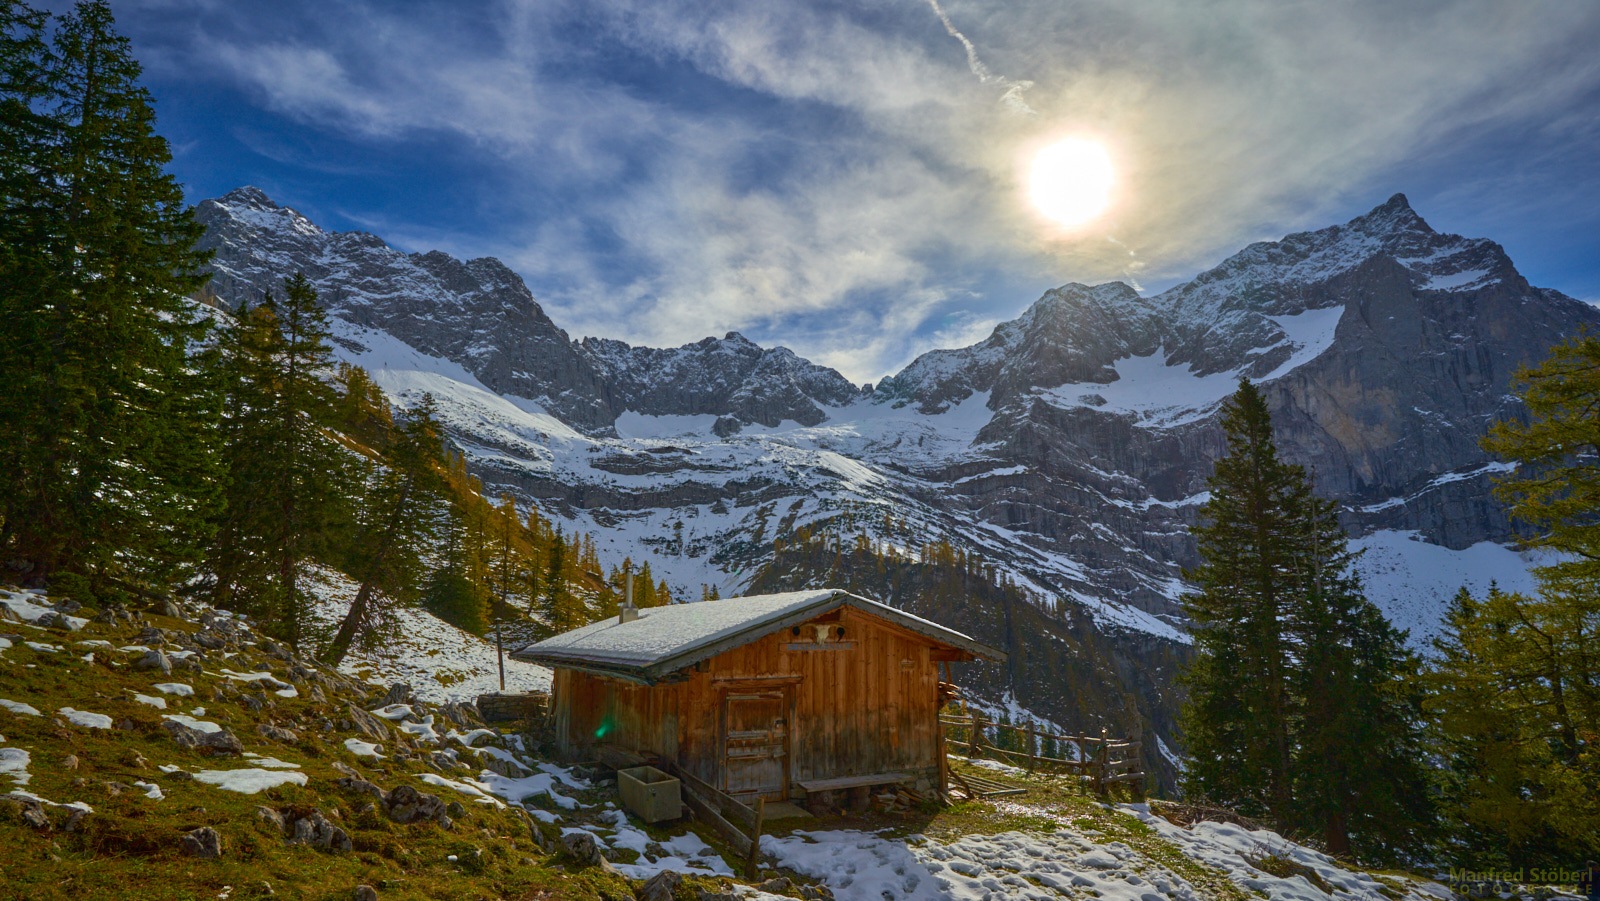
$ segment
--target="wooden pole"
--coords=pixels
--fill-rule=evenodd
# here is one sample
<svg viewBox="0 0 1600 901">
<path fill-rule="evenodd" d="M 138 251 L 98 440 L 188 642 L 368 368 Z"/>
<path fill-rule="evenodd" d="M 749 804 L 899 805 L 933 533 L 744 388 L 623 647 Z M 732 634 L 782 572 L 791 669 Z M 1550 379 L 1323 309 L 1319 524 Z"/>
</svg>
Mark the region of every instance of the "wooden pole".
<svg viewBox="0 0 1600 901">
<path fill-rule="evenodd" d="M 982 755 L 981 747 L 982 727 L 983 722 L 980 712 L 975 709 L 972 712 L 972 722 L 970 740 L 970 757 L 977 758 Z"/>
<path fill-rule="evenodd" d="M 759 841 L 763 827 L 765 798 L 759 797 L 755 810 L 755 817 L 754 828 L 750 836 L 750 846 L 748 858 L 746 864 L 746 878 L 753 880 L 758 877 L 759 867 Z"/>
<path fill-rule="evenodd" d="M 1107 780 L 1109 765 L 1109 739 L 1106 731 L 1103 727 L 1100 746 L 1097 756 L 1097 765 L 1095 769 L 1096 793 L 1103 797 L 1107 795 L 1109 788 Z"/>
</svg>

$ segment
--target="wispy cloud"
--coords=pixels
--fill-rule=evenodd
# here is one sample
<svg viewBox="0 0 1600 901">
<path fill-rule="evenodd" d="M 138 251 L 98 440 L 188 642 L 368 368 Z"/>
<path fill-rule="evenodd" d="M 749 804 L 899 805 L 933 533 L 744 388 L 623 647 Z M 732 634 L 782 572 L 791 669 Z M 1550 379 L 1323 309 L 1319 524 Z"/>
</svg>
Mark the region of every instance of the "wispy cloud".
<svg viewBox="0 0 1600 901">
<path fill-rule="evenodd" d="M 965 49 L 969 69 L 983 84 L 997 84 L 1006 88 L 1000 100 L 1016 111 L 1030 115 L 1036 115 L 1035 111 L 1028 107 L 1023 96 L 1024 92 L 1033 86 L 1032 81 L 1015 81 L 992 73 L 979 57 L 976 47 L 967 37 L 956 28 L 937 0 L 927 0 L 929 5 L 944 26 L 948 34 L 958 40 Z"/>
<path fill-rule="evenodd" d="M 1411 186 L 1400 181 L 1417 163 L 1499 135 L 1530 135 L 1542 147 L 1594 146 L 1600 6 L 1564 3 L 1284 4 L 1275 0 L 1097 2 L 933 0 L 874 5 L 688 0 L 505 0 L 472 7 L 308 2 L 270 16 L 239 6 L 195 5 L 197 25 L 156 37 L 152 58 L 191 77 L 223 79 L 303 128 L 385 146 L 455 141 L 481 154 L 474 189 L 492 197 L 496 216 L 463 233 L 438 234 L 422 209 L 393 233 L 502 257 L 523 273 L 559 324 L 571 331 L 664 345 L 737 329 L 837 366 L 858 381 L 875 378 L 933 344 L 968 339 L 1059 282 L 1122 279 L 1157 286 L 1210 265 L 1245 243 L 1328 222 Z M 1021 179 L 1035 150 L 1068 134 L 1103 139 L 1119 170 L 1114 208 L 1096 225 L 1067 233 L 1029 208 Z M 1485 206 L 1496 189 L 1482 178 Z M 1600 203 L 1593 180 L 1580 187 Z"/>
</svg>

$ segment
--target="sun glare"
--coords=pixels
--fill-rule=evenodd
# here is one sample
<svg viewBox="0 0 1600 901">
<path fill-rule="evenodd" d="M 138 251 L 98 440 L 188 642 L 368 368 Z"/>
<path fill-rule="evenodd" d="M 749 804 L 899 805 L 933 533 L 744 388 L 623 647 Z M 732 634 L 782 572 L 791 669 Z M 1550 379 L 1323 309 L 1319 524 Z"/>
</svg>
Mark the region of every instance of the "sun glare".
<svg viewBox="0 0 1600 901">
<path fill-rule="evenodd" d="M 1110 159 L 1104 147 L 1093 141 L 1075 138 L 1065 140 L 1045 148 L 1035 157 L 1031 171 L 1030 192 L 1032 201 L 1045 216 L 1065 226 L 1077 226 L 1094 219 L 1109 205 L 1114 175 Z"/>
</svg>

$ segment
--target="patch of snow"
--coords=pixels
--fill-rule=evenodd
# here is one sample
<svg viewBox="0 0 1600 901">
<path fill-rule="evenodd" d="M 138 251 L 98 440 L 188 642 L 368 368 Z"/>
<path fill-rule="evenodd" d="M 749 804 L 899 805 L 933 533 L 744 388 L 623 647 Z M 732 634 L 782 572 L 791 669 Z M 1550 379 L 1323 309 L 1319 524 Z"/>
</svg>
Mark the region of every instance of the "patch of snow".
<svg viewBox="0 0 1600 901">
<path fill-rule="evenodd" d="M 448 787 L 474 798 L 477 802 L 489 804 L 498 807 L 505 807 L 504 803 L 491 795 L 491 786 L 473 779 L 453 780 L 431 773 L 421 773 L 417 778 L 431 785 L 442 787 Z"/>
<path fill-rule="evenodd" d="M 1492 284 L 1499 279 L 1489 281 L 1490 269 L 1477 269 L 1435 276 L 1431 278 L 1422 287 L 1429 290 L 1453 290 L 1481 284 Z"/>
<path fill-rule="evenodd" d="M 165 709 L 167 705 L 164 698 L 136 693 L 133 696 L 135 701 L 160 709 Z"/>
<path fill-rule="evenodd" d="M 18 715 L 40 716 L 41 714 L 39 710 L 28 704 L 0 698 L 0 709 L 4 709 Z"/>
<path fill-rule="evenodd" d="M 174 721 L 193 729 L 208 734 L 220 732 L 222 728 L 219 724 L 200 720 L 188 715 L 180 714 L 164 714 L 163 719 Z"/>
<path fill-rule="evenodd" d="M 17 786 L 26 786 L 31 779 L 31 775 L 27 771 L 30 761 L 30 753 L 26 750 L 18 748 L 0 748 L 0 775 L 9 776 Z"/>
<path fill-rule="evenodd" d="M 109 729 L 114 725 L 112 718 L 106 715 L 76 710 L 69 707 L 63 707 L 57 711 L 71 723 L 86 728 Z"/>
<path fill-rule="evenodd" d="M 1185 759 L 1175 753 L 1164 741 L 1159 734 L 1155 734 L 1158 752 L 1180 773 L 1186 772 L 1186 763 Z"/>
<path fill-rule="evenodd" d="M 0 597 L 0 603 L 9 607 L 23 621 L 30 624 L 42 617 L 56 612 L 49 607 L 28 599 L 34 598 L 42 601 L 44 596 L 30 592 L 15 593 L 11 592 L 4 592 L 5 597 Z M 62 614 L 62 618 L 67 624 L 71 632 L 80 630 L 89 623 L 89 619 Z"/>
<path fill-rule="evenodd" d="M 247 794 L 253 794 L 285 784 L 306 785 L 308 780 L 304 773 L 298 772 L 277 771 L 258 768 L 247 768 L 227 771 L 206 770 L 194 773 L 195 781 L 213 785 L 223 790 Z"/>
<path fill-rule="evenodd" d="M 165 796 L 161 788 L 157 784 L 140 781 L 134 781 L 134 786 L 144 790 L 147 798 L 154 800 L 163 800 Z"/>
<path fill-rule="evenodd" d="M 447 739 L 454 740 L 466 747 L 471 748 L 475 742 L 481 739 L 494 737 L 499 734 L 492 729 L 479 728 L 463 733 L 452 730 L 446 735 Z"/>
<path fill-rule="evenodd" d="M 180 683 L 155 683 L 150 687 L 165 694 L 169 694 L 184 697 L 194 696 L 195 692 L 191 685 Z"/>
<path fill-rule="evenodd" d="M 381 758 L 385 755 L 379 752 L 380 745 L 363 741 L 356 738 L 347 738 L 344 742 L 344 746 L 353 754 L 357 756 L 376 758 Z"/>
<path fill-rule="evenodd" d="M 24 641 L 24 644 L 33 650 L 44 653 L 55 653 L 61 651 L 60 647 L 52 644 L 29 641 Z"/>
<path fill-rule="evenodd" d="M 422 609 L 406 607 L 396 610 L 397 636 L 372 652 L 352 648 L 339 667 L 340 672 L 381 686 L 399 682 L 410 683 L 417 698 L 437 704 L 474 698 L 499 688 L 495 643 L 450 625 Z M 343 575 L 324 567 L 310 567 L 306 587 L 319 599 L 314 613 L 322 622 L 335 623 L 346 614 L 359 586 Z M 507 692 L 549 691 L 552 671 L 545 667 L 505 658 Z"/>
<path fill-rule="evenodd" d="M 397 703 L 380 708 L 373 709 L 368 712 L 380 718 L 392 721 L 402 720 L 409 716 L 415 717 L 416 713 L 409 705 Z"/>
<path fill-rule="evenodd" d="M 10 792 L 4 796 L 0 796 L 34 801 L 46 806 L 79 810 L 85 813 L 93 813 L 93 808 L 85 802 L 78 801 L 60 804 L 24 790 L 18 789 Z"/>
<path fill-rule="evenodd" d="M 273 757 L 268 757 L 246 752 L 243 757 L 259 767 L 271 769 L 298 769 L 302 764 L 286 762 Z"/>
<path fill-rule="evenodd" d="M 438 744 L 442 739 L 438 732 L 434 729 L 434 716 L 430 714 L 419 722 L 400 722 L 395 726 L 399 730 L 415 736 L 418 740 L 434 744 Z"/>
<path fill-rule="evenodd" d="M 481 771 L 477 784 L 487 791 L 511 803 L 518 804 L 536 815 L 541 811 L 524 803 L 529 798 L 546 794 L 556 805 L 568 810 L 576 810 L 579 805 L 577 801 L 556 791 L 556 785 L 561 784 L 580 790 L 589 786 L 587 781 L 575 776 L 566 768 L 546 763 L 539 763 L 535 768 L 539 771 L 519 779 L 503 776 L 490 770 Z"/>
</svg>

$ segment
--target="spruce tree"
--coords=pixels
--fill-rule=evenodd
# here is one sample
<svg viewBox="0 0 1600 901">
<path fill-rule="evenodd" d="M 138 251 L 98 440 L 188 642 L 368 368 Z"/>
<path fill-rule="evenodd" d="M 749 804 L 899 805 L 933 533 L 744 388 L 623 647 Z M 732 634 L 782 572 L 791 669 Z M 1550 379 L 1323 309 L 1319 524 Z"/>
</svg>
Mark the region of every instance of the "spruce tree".
<svg viewBox="0 0 1600 901">
<path fill-rule="evenodd" d="M 105 2 L 81 2 L 47 35 L 47 16 L 10 1 L 0 8 L 0 114 L 5 118 L 0 153 L 0 370 L 7 374 L 8 390 L 0 395 L 0 549 L 25 571 L 24 581 L 76 594 L 150 593 L 186 576 L 204 529 L 214 463 L 208 423 L 214 412 L 188 354 L 204 329 L 185 297 L 205 284 L 199 270 L 209 256 L 193 249 L 200 232 L 176 182 L 163 171 L 171 152 L 156 132 L 149 94 L 137 83 L 140 71 Z"/>
<path fill-rule="evenodd" d="M 326 320 L 309 281 L 301 273 L 286 279 L 283 299 L 268 296 L 241 321 L 238 334 L 224 344 L 224 359 L 233 374 L 229 395 L 227 503 L 219 524 L 213 579 L 216 603 L 256 615 L 266 631 L 299 649 L 314 638 L 313 600 L 301 578 L 301 566 L 310 559 L 327 559 L 334 551 L 340 524 L 348 519 L 347 498 L 351 492 L 350 456 L 332 439 L 329 429 L 336 417 L 335 390 L 327 381 L 331 360 Z"/>
<path fill-rule="evenodd" d="M 1197 657 L 1186 678 L 1190 691 L 1185 723 L 1186 742 L 1193 761 L 1186 773 L 1190 792 L 1231 805 L 1250 816 L 1269 814 L 1284 828 L 1292 823 L 1293 735 L 1301 713 L 1291 686 L 1291 641 L 1287 633 L 1289 614 L 1301 581 L 1303 518 L 1300 511 L 1307 494 L 1303 470 L 1278 459 L 1266 400 L 1254 385 L 1242 380 L 1221 418 L 1228 448 L 1209 480 L 1210 498 L 1200 507 L 1201 524 L 1192 529 L 1203 563 L 1187 574 L 1201 589 L 1185 599 L 1185 608 L 1193 623 Z"/>
<path fill-rule="evenodd" d="M 1191 692 L 1185 711 L 1186 742 L 1193 760 L 1186 773 L 1188 791 L 1255 815 L 1270 814 L 1281 831 L 1315 829 L 1332 853 L 1391 861 L 1403 857 L 1425 840 L 1432 823 L 1423 770 L 1413 658 L 1404 648 L 1404 639 L 1364 595 L 1334 504 L 1314 496 L 1307 472 L 1278 458 L 1265 397 L 1243 380 L 1221 419 L 1229 446 L 1209 482 L 1211 497 L 1201 508 L 1202 524 L 1193 529 L 1203 564 L 1190 573 L 1202 590 L 1184 603 L 1194 622 L 1197 659 L 1185 677 Z"/>
</svg>

